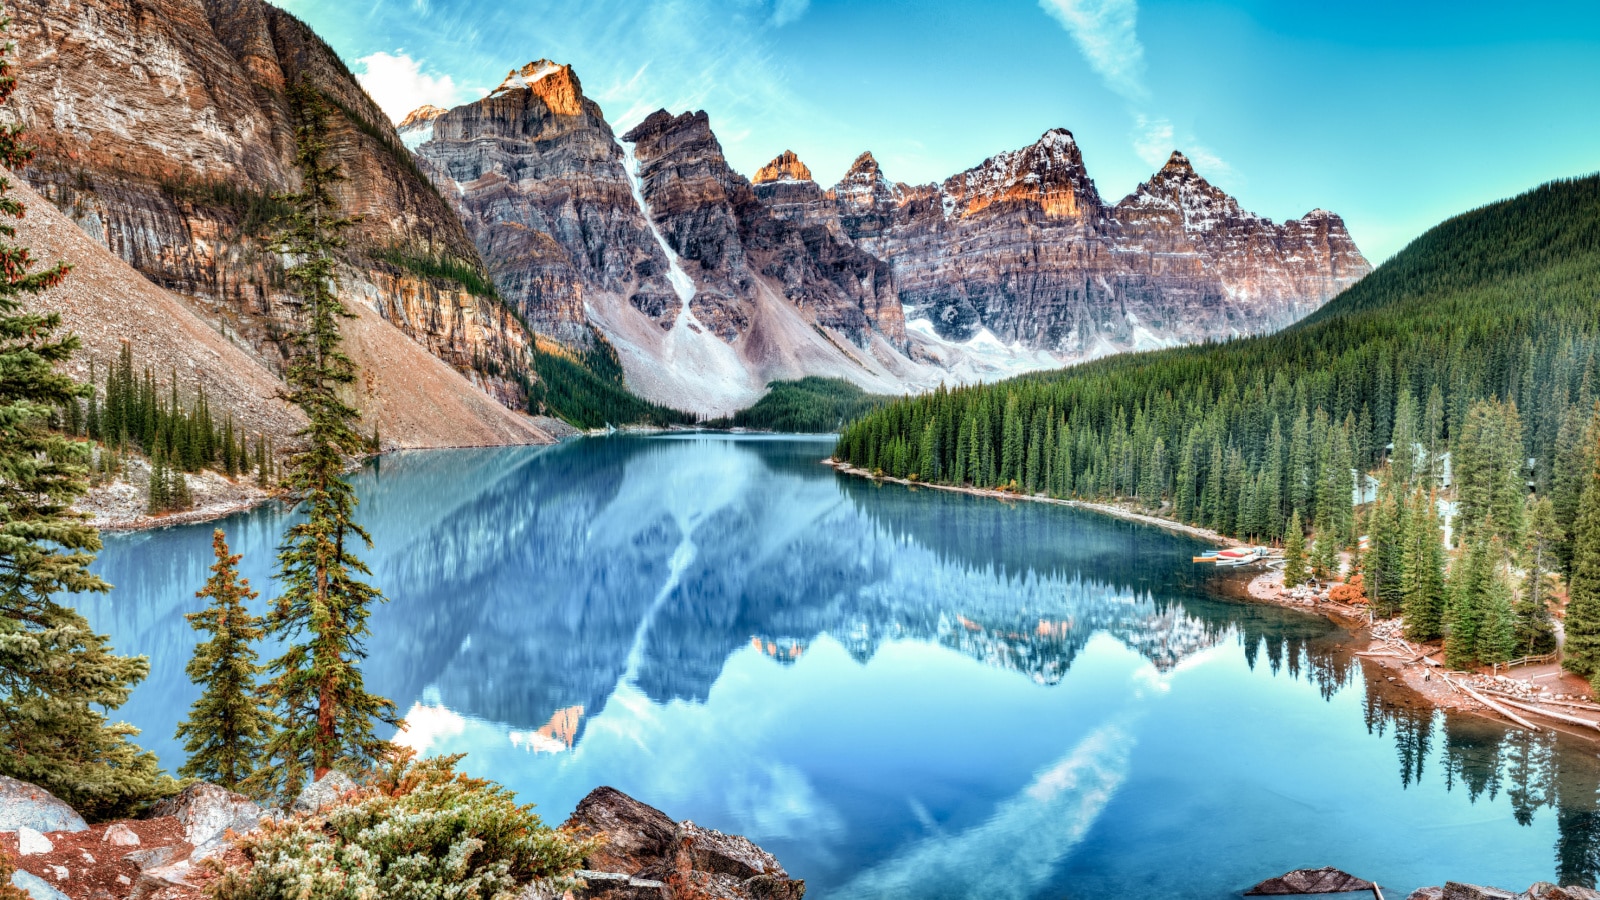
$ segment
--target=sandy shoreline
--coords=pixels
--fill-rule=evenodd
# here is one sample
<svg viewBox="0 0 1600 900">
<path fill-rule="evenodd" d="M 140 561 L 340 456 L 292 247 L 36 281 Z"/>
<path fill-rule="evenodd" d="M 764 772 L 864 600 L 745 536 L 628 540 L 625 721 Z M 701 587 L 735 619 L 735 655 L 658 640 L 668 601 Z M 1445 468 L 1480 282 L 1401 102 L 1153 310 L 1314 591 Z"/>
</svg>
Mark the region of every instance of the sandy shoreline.
<svg viewBox="0 0 1600 900">
<path fill-rule="evenodd" d="M 1367 676 L 1402 705 L 1425 704 L 1430 707 L 1477 715 L 1519 728 L 1554 729 L 1600 743 L 1600 705 L 1590 701 L 1590 686 L 1581 677 L 1562 671 L 1556 663 L 1522 667 L 1497 676 L 1483 672 L 1465 673 L 1443 669 L 1441 644 L 1416 645 L 1403 640 L 1400 620 L 1372 620 L 1366 606 L 1352 606 L 1327 600 L 1327 587 L 1284 590 L 1281 570 L 1256 571 L 1241 591 L 1247 599 L 1296 609 L 1330 619 L 1351 631 L 1346 647 L 1367 668 Z M 911 487 L 946 491 L 1009 501 L 1040 502 L 1088 510 L 1173 531 L 1228 546 L 1246 546 L 1241 542 L 1210 530 L 1178 523 L 1114 505 L 960 486 L 941 485 L 877 475 L 831 458 L 822 461 L 842 474 Z"/>
</svg>

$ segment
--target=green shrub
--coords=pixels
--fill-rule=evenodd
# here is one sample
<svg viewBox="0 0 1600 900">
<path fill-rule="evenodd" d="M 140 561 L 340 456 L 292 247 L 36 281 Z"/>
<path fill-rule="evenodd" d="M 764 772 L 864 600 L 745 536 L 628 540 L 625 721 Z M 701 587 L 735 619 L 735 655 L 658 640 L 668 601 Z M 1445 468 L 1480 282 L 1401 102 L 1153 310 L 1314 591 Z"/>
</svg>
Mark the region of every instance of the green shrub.
<svg viewBox="0 0 1600 900">
<path fill-rule="evenodd" d="M 453 770 L 461 755 L 416 760 L 410 750 L 397 749 L 365 786 L 324 812 L 267 823 L 239 842 L 251 865 L 226 869 L 208 890 L 213 900 L 367 900 L 371 898 L 450 898 L 454 900 L 512 900 L 523 886 L 538 880 L 559 893 L 575 884 L 571 875 L 596 845 L 572 833 L 546 827 L 528 805 L 518 805 L 510 791 L 487 780 L 471 778 Z"/>
</svg>

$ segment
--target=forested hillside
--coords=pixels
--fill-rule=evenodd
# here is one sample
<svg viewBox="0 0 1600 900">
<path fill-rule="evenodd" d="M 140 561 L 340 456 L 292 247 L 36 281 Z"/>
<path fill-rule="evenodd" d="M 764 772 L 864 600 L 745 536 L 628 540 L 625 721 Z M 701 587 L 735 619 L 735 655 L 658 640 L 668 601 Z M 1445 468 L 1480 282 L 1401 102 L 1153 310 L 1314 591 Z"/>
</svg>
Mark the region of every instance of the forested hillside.
<svg viewBox="0 0 1600 900">
<path fill-rule="evenodd" d="M 1593 467 L 1591 424 L 1596 395 L 1596 349 L 1600 339 L 1600 175 L 1549 184 L 1513 199 L 1474 210 L 1436 227 L 1304 323 L 1276 335 L 1118 358 L 988 386 L 942 391 L 893 404 L 850 425 L 839 440 L 839 458 L 896 476 L 1082 498 L 1126 498 L 1180 520 L 1247 538 L 1278 541 L 1296 520 L 1316 534 L 1316 554 L 1325 565 L 1337 549 L 1354 545 L 1359 517 L 1378 509 L 1366 526 L 1379 549 L 1368 554 L 1367 589 L 1385 612 L 1418 594 L 1414 635 L 1450 629 L 1454 600 L 1418 580 L 1432 564 L 1405 562 L 1402 545 L 1409 536 L 1415 556 L 1418 530 L 1438 528 L 1434 503 L 1451 462 L 1459 514 L 1454 533 L 1462 544 L 1493 541 L 1506 564 L 1481 584 L 1484 618 L 1502 614 L 1496 579 L 1509 577 L 1511 553 L 1525 549 L 1541 496 L 1562 533 L 1573 533 Z M 1356 472 L 1374 472 L 1382 485 L 1377 504 L 1352 508 Z M 1574 542 L 1555 535 L 1550 548 L 1562 567 L 1572 564 Z M 1499 631 L 1475 651 L 1482 660 L 1504 655 Z M 1390 445 L 1414 450 L 1391 455 Z"/>
<path fill-rule="evenodd" d="M 869 394 L 853 383 L 841 379 L 812 376 L 803 379 L 771 382 L 768 391 L 757 403 L 727 419 L 706 423 L 712 426 L 726 426 L 792 433 L 823 433 L 836 431 L 844 425 L 888 403 L 893 398 L 883 395 Z"/>
</svg>

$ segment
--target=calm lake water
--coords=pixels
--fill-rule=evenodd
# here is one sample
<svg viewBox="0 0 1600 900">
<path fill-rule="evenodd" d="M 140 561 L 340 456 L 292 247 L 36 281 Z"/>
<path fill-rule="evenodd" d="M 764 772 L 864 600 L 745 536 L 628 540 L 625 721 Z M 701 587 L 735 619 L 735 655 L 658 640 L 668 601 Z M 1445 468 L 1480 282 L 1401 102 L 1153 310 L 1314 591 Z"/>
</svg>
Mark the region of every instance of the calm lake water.
<svg viewBox="0 0 1600 900">
<path fill-rule="evenodd" d="M 820 898 L 1224 897 L 1287 869 L 1333 865 L 1381 883 L 1391 896 L 1451 878 L 1523 889 L 1537 879 L 1592 885 L 1600 865 L 1600 758 L 1577 740 L 1512 731 L 1483 720 L 1387 707 L 1338 643 L 1342 632 L 1318 617 L 1220 598 L 1191 558 L 1203 544 L 1156 529 L 1046 504 L 1017 504 L 845 479 L 819 464 L 831 440 L 695 437 L 587 439 L 552 448 L 414 453 L 386 457 L 359 475 L 360 514 L 378 542 L 368 561 L 391 601 L 373 614 L 367 680 L 408 715 L 407 741 L 429 753 L 466 752 L 465 769 L 505 782 L 557 824 L 592 787 L 608 783 L 683 819 L 748 836 L 771 851 Z M 148 654 L 153 672 L 121 712 L 170 768 L 182 762 L 172 731 L 197 693 L 182 671 L 196 637 L 184 620 L 211 562 L 211 524 L 108 537 L 97 569 L 117 590 L 82 607 L 121 651 Z M 266 508 L 222 522 L 251 582 L 266 592 L 285 512 Z"/>
</svg>

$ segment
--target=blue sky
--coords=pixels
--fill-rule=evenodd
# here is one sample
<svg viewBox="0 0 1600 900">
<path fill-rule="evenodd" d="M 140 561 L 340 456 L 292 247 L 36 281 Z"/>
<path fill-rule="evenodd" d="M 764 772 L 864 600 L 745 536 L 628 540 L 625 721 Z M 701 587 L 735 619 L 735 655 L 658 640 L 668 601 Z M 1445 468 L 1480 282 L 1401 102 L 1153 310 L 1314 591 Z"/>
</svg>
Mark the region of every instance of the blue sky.
<svg viewBox="0 0 1600 900">
<path fill-rule="evenodd" d="M 1245 207 L 1281 221 L 1321 206 L 1344 215 L 1359 245 L 1376 263 L 1443 218 L 1554 178 L 1600 171 L 1600 4 L 1592 0 L 1501 2 L 1190 0 L 602 0 L 280 0 L 327 38 L 395 118 L 424 101 L 446 106 L 478 99 L 516 66 L 543 57 L 571 64 L 614 126 L 628 127 L 655 109 L 707 111 L 733 165 L 747 175 L 786 148 L 796 151 L 824 185 L 834 183 L 860 151 L 872 150 L 891 178 L 914 183 L 940 180 L 1001 151 L 1029 144 L 1051 126 L 1072 129 L 1102 194 L 1114 202 L 1151 174 L 1174 148 L 1186 151 L 1202 174 L 1237 196 Z"/>
</svg>

